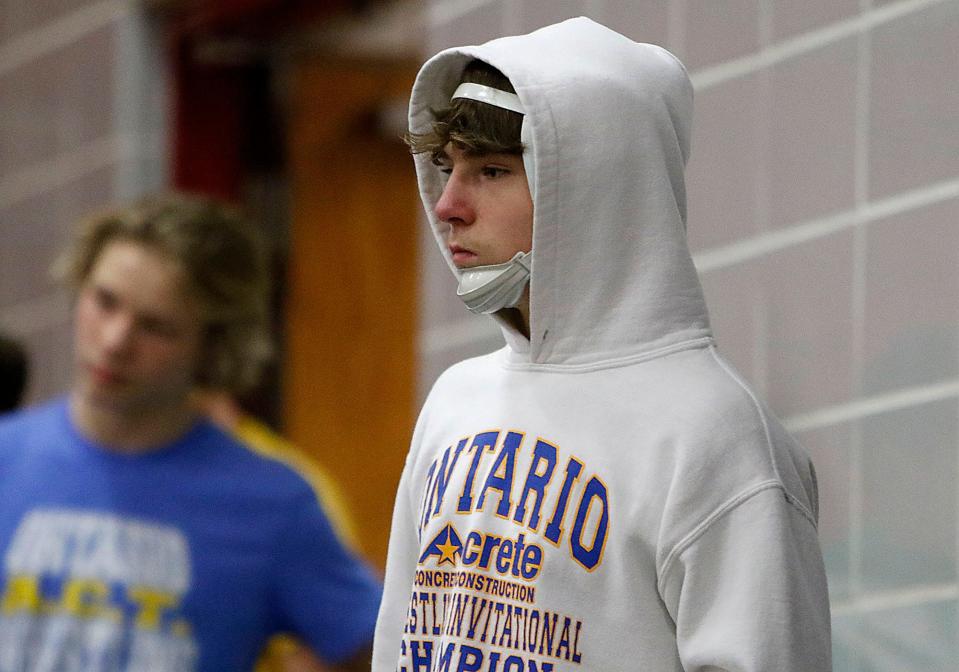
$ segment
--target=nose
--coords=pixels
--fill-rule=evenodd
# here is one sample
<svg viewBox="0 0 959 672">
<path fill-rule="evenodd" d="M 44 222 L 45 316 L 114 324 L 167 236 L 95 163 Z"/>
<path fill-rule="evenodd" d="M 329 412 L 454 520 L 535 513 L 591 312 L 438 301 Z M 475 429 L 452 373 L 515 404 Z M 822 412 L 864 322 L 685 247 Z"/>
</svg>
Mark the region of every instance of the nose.
<svg viewBox="0 0 959 672">
<path fill-rule="evenodd" d="M 105 351 L 112 355 L 121 355 L 129 349 L 132 343 L 134 326 L 133 320 L 130 316 L 118 313 L 111 316 L 103 325 L 101 331 L 101 343 Z"/>
<path fill-rule="evenodd" d="M 454 169 L 447 182 L 440 197 L 434 207 L 434 212 L 438 219 L 451 225 L 459 225 L 470 224 L 475 220 L 475 215 L 469 195 L 469 188 Z"/>
</svg>

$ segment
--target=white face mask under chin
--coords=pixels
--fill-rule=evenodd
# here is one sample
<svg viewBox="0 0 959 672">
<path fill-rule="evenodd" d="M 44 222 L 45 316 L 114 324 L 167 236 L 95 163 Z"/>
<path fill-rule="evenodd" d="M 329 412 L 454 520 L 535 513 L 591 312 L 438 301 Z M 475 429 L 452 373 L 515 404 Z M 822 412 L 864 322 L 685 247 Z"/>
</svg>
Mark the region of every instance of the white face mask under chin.
<svg viewBox="0 0 959 672">
<path fill-rule="evenodd" d="M 499 264 L 474 267 L 462 270 L 460 274 L 457 295 L 466 305 L 471 312 L 478 314 L 489 314 L 504 308 L 513 307 L 519 302 L 530 276 L 531 254 L 524 252 L 517 252 L 509 261 Z"/>
</svg>

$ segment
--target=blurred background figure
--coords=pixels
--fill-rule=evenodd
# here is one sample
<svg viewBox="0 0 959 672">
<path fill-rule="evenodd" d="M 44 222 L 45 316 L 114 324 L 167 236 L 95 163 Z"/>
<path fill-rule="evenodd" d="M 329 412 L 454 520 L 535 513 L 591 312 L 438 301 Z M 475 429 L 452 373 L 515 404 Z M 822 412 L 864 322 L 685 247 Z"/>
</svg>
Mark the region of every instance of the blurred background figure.
<svg viewBox="0 0 959 672">
<path fill-rule="evenodd" d="M 959 655 L 959 608 L 959 316 L 959 88 L 954 86 L 959 38 L 959 0 L 813 0 L 801 3 L 749 0 L 633 2 L 614 0 L 75 0 L 0 4 L 0 326 L 30 344 L 30 399 L 45 400 L 70 388 L 72 340 L 69 294 L 48 279 L 48 268 L 75 220 L 96 207 L 173 187 L 242 203 L 263 226 L 277 283 L 271 318 L 278 342 L 275 363 L 247 405 L 343 484 L 343 498 L 356 523 L 360 553 L 376 567 L 383 567 L 392 505 L 416 410 L 438 374 L 455 361 L 502 346 L 499 331 L 465 312 L 419 213 L 412 163 L 401 141 L 412 77 L 423 58 L 447 46 L 482 42 L 584 14 L 637 41 L 662 44 L 687 64 L 694 85 L 697 127 L 688 168 L 690 247 L 703 282 L 717 344 L 812 455 L 820 476 L 820 534 L 830 584 L 837 672 L 952 670 Z"/>
<path fill-rule="evenodd" d="M 335 670 L 359 670 L 368 667 L 370 642 L 381 589 L 369 568 L 341 539 L 323 508 L 322 495 L 292 457 L 233 438 L 199 414 L 192 396 L 196 388 L 238 395 L 255 385 L 270 351 L 266 320 L 269 278 L 264 252 L 254 228 L 235 210 L 203 197 L 168 193 L 84 219 L 60 261 L 58 271 L 74 296 L 75 365 L 69 395 L 5 417 L 0 423 L 0 488 L 5 494 L 0 516 L 1 663 L 8 669 L 69 669 L 81 660 L 86 669 L 249 670 L 271 634 L 290 631 Z M 312 662 L 305 652 L 290 661 Z"/>
<path fill-rule="evenodd" d="M 20 342 L 9 336 L 0 333 L 0 414 L 13 410 L 20 405 L 26 388 L 28 372 L 28 363 L 27 354 Z"/>
</svg>

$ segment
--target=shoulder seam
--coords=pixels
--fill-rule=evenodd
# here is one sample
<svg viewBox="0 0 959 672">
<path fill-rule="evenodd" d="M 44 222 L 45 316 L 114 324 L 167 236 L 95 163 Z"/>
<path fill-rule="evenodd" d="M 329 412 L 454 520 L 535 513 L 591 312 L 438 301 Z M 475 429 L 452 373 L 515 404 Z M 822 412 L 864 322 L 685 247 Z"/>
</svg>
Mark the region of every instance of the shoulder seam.
<svg viewBox="0 0 959 672">
<path fill-rule="evenodd" d="M 749 398 L 762 425 L 767 448 L 767 452 L 771 467 L 784 492 L 787 499 L 802 512 L 804 516 L 811 520 L 816 528 L 816 515 L 806 507 L 804 503 L 787 489 L 780 473 L 773 454 L 772 443 L 766 414 L 752 390 L 732 368 L 717 355 L 716 348 L 712 346 L 709 350 L 713 359 L 742 390 Z"/>
<path fill-rule="evenodd" d="M 691 546 L 709 530 L 715 522 L 739 506 L 760 493 L 772 489 L 777 489 L 782 492 L 785 500 L 794 508 L 816 529 L 816 522 L 804 506 L 788 493 L 783 484 L 777 480 L 766 480 L 749 488 L 722 504 L 704 518 L 702 522 L 677 543 L 667 555 L 659 572 L 657 587 L 661 595 L 665 592 L 666 580 L 674 564 L 680 555 Z"/>
<path fill-rule="evenodd" d="M 684 351 L 707 348 L 713 345 L 714 341 L 712 336 L 704 336 L 683 341 L 651 350 L 597 361 L 569 364 L 558 364 L 504 361 L 503 367 L 512 370 L 554 373 L 577 374 L 588 373 L 615 368 L 621 368 L 658 359 Z"/>
</svg>

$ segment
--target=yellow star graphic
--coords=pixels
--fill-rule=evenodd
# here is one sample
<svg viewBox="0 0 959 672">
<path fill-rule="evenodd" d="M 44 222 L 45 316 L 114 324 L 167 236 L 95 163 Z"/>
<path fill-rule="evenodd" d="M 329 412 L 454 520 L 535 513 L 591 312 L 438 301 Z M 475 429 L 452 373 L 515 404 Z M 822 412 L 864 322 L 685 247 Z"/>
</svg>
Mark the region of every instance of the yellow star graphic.
<svg viewBox="0 0 959 672">
<path fill-rule="evenodd" d="M 451 543 L 450 544 L 449 534 L 448 533 L 446 542 L 443 544 L 439 544 L 435 547 L 441 552 L 441 556 L 438 561 L 438 565 L 447 562 L 451 564 L 455 564 L 455 556 L 458 551 L 459 553 L 459 547 Z"/>
</svg>

